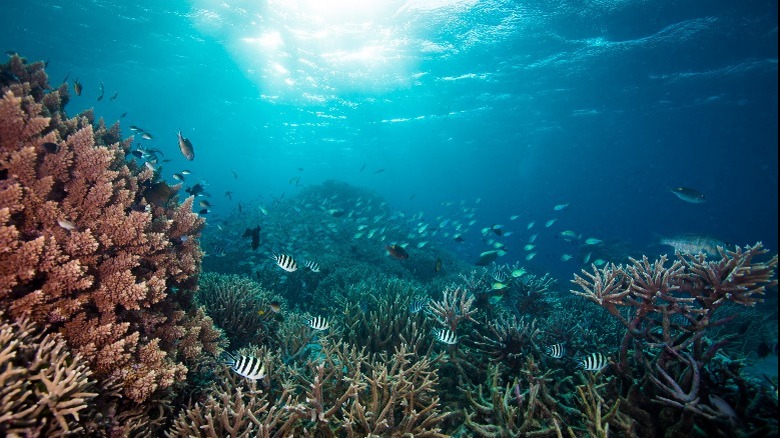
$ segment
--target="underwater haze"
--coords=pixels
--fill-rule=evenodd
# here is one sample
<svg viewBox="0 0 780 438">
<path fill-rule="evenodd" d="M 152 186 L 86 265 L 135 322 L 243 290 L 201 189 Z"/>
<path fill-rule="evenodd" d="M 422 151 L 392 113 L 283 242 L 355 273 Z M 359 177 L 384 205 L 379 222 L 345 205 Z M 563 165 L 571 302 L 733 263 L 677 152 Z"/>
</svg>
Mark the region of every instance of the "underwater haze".
<svg viewBox="0 0 780 438">
<path fill-rule="evenodd" d="M 78 79 L 85 90 L 68 105 L 71 115 L 89 107 L 111 124 L 124 112 L 123 134 L 130 136 L 129 125 L 141 126 L 155 137 L 142 145 L 159 148 L 170 161 L 162 169 L 166 179 L 185 168 L 208 186 L 214 218 L 235 208 L 238 202 L 292 195 L 302 187 L 333 179 L 377 191 L 396 209 L 435 216 L 459 214 L 441 207 L 443 202 L 480 201 L 476 228 L 498 224 L 517 230 L 514 240 L 525 240 L 527 222 L 560 218 L 551 228 L 541 230 L 534 262 L 559 273 L 578 271 L 577 265 L 559 261 L 568 248 L 554 237 L 563 230 L 627 242 L 640 250 L 658 243 L 660 237 L 685 233 L 705 234 L 739 246 L 759 241 L 777 249 L 777 1 L 662 1 L 522 2 L 510 1 L 150 1 L 34 1 L 4 2 L 0 30 L 2 46 L 32 60 L 47 60 L 50 82 Z M 187 163 L 177 150 L 176 133 L 180 130 L 194 144 L 196 160 Z M 706 196 L 706 203 L 686 203 L 669 191 L 677 187 L 692 187 Z M 465 237 L 464 257 L 474 257 L 484 249 L 477 234 Z M 523 261 L 522 242 L 505 257 Z M 97 101 L 103 81 L 107 98 Z M 553 211 L 557 204 L 570 204 L 565 211 Z"/>
<path fill-rule="evenodd" d="M 778 436 L 778 297 L 778 2 L 771 1 L 533 0 L 0 0 L 0 174 L 0 406 L 0 435 L 17 436 L 431 436 Z"/>
</svg>

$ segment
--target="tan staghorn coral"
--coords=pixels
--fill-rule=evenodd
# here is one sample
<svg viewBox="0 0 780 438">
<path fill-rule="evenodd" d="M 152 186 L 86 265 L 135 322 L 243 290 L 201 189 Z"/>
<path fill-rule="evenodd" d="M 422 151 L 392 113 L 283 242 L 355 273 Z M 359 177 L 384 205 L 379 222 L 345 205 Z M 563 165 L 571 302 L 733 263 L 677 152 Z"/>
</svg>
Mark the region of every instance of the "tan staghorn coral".
<svg viewBox="0 0 780 438">
<path fill-rule="evenodd" d="M 67 99 L 66 87 L 49 93 L 42 62 L 28 65 L 16 55 L 2 68 L 5 77 L 19 78 L 18 82 L 3 82 L 0 91 L 0 261 L 0 310 L 5 309 L 13 318 L 26 317 L 64 335 L 70 346 L 83 356 L 98 378 L 118 377 L 125 385 L 125 395 L 140 403 L 153 393 L 185 377 L 185 363 L 204 349 L 218 351 L 218 343 L 213 331 L 203 327 L 211 322 L 198 313 L 192 301 L 202 256 L 197 239 L 203 220 L 192 212 L 192 197 L 179 205 L 173 200 L 152 204 L 155 173 L 123 158 L 132 138 L 121 142 L 118 125 L 108 128 L 101 121 L 95 126 L 90 112 L 68 119 L 62 107 Z"/>
<path fill-rule="evenodd" d="M 21 320 L 13 324 L 4 321 L 0 322 L 0 435 L 19 436 L 61 436 L 86 432 L 81 421 L 86 421 L 85 412 L 92 413 L 89 404 L 97 394 L 98 387 L 79 355 L 72 356 L 61 337 L 56 334 L 40 335 L 29 321 Z"/>
<path fill-rule="evenodd" d="M 443 291 L 443 297 L 441 301 L 434 301 L 430 303 L 430 310 L 437 323 L 455 332 L 457 331 L 458 324 L 464 321 L 469 321 L 476 322 L 473 317 L 477 310 L 473 308 L 475 297 L 464 289 L 458 288 L 448 288 Z"/>
</svg>

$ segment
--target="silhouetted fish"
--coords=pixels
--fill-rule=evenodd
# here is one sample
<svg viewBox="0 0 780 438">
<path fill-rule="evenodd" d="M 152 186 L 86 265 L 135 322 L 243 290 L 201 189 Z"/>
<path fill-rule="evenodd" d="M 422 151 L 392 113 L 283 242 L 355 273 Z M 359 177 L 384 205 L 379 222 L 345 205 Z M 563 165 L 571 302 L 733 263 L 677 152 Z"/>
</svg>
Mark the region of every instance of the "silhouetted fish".
<svg viewBox="0 0 780 438">
<path fill-rule="evenodd" d="M 385 248 L 392 257 L 398 259 L 409 259 L 409 254 L 402 246 L 395 244 L 391 245 L 387 245 Z"/>
<path fill-rule="evenodd" d="M 259 233 L 261 229 L 260 225 L 253 228 L 247 228 L 241 237 L 251 237 L 251 249 L 256 250 L 259 246 Z"/>
<path fill-rule="evenodd" d="M 166 206 L 168 202 L 177 191 L 164 182 L 162 181 L 152 185 L 144 191 L 144 196 L 148 202 L 152 203 L 158 206 Z"/>
</svg>

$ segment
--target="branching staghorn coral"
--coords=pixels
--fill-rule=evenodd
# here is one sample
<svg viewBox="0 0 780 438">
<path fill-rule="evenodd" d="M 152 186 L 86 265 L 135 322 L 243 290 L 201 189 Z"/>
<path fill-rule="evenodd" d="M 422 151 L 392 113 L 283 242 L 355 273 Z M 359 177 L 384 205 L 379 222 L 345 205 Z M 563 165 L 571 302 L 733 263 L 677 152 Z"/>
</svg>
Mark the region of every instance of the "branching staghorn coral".
<svg viewBox="0 0 780 438">
<path fill-rule="evenodd" d="M 441 423 L 448 415 L 439 412 L 439 400 L 436 394 L 437 375 L 428 360 L 417 360 L 404 344 L 392 356 L 379 355 L 372 359 L 360 348 L 341 342 L 335 342 L 327 336 L 320 339 L 320 347 L 306 363 L 283 364 L 277 356 L 260 349 L 251 354 L 264 358 L 267 369 L 267 378 L 260 383 L 243 381 L 234 373 L 224 368 L 217 373 L 221 378 L 216 382 L 205 401 L 193 405 L 179 415 L 166 436 L 220 437 L 224 436 L 261 437 L 314 436 L 401 436 L 444 437 L 440 431 Z"/>
<path fill-rule="evenodd" d="M 12 324 L 6 322 L 0 311 L 0 434 L 11 436 L 62 436 L 88 432 L 85 426 L 88 416 L 95 413 L 89 403 L 98 395 L 99 388 L 79 354 L 72 356 L 61 336 L 57 334 L 41 335 L 29 321 L 21 320 Z"/>
<path fill-rule="evenodd" d="M 476 313 L 476 309 L 472 308 L 475 298 L 464 289 L 458 288 L 448 288 L 443 291 L 443 297 L 441 301 L 432 301 L 429 305 L 431 313 L 437 322 L 453 332 L 457 332 L 457 328 L 460 323 L 464 321 L 478 322 L 472 317 Z"/>
<path fill-rule="evenodd" d="M 767 253 L 760 243 L 744 249 L 737 247 L 735 251 L 720 250 L 721 260 L 709 263 L 704 255 L 695 256 L 678 254 L 678 260 L 667 267 L 665 255 L 652 264 L 645 256 L 642 260 L 631 259 L 633 265 L 623 266 L 610 265 L 601 269 L 593 268 L 593 274 L 583 270 L 583 276 L 575 275 L 574 281 L 583 291 L 571 290 L 574 294 L 585 297 L 608 310 L 627 330 L 621 345 L 620 368 L 628 371 L 628 351 L 631 339 L 644 340 L 672 347 L 678 352 L 694 345 L 696 360 L 712 356 L 719 346 L 715 344 L 706 354 L 702 350 L 701 341 L 707 329 L 730 322 L 733 318 L 715 319 L 715 312 L 725 303 L 729 301 L 742 305 L 751 306 L 760 301 L 766 288 L 776 286 L 777 255 L 765 262 L 754 262 L 753 257 Z M 634 312 L 626 317 L 620 312 L 619 307 L 630 307 Z M 660 337 L 651 330 L 659 325 L 661 330 Z"/>
<path fill-rule="evenodd" d="M 536 318 L 541 318 L 549 316 L 554 310 L 560 308 L 557 293 L 554 289 L 558 282 L 548 273 L 540 277 L 533 274 L 527 274 L 518 278 L 512 278 L 510 291 L 507 298 L 512 310 L 519 316 L 531 315 Z"/>
<path fill-rule="evenodd" d="M 700 393 L 708 394 L 718 383 L 701 377 L 707 366 L 727 342 L 739 336 L 740 330 L 731 331 L 719 338 L 723 327 L 741 316 L 736 312 L 716 312 L 728 303 L 741 306 L 752 306 L 761 301 L 766 288 L 778 285 L 775 276 L 778 260 L 776 255 L 764 261 L 756 261 L 757 257 L 767 253 L 760 243 L 751 247 L 737 248 L 733 251 L 719 249 L 720 259 L 708 262 L 704 255 L 678 255 L 678 259 L 669 266 L 665 256 L 652 263 L 645 257 L 627 266 L 612 265 L 575 277 L 574 283 L 579 285 L 582 291 L 571 291 L 577 295 L 583 296 L 605 308 L 626 330 L 620 345 L 620 360 L 616 369 L 626 385 L 621 392 L 621 410 L 638 420 L 641 434 L 652 434 L 654 429 L 663 427 L 681 433 L 688 433 L 696 428 L 714 428 L 717 421 L 714 410 L 700 400 Z M 657 424 L 656 416 L 664 417 L 665 423 Z M 664 406 L 660 413 L 656 407 L 659 402 Z M 745 386 L 743 392 L 753 392 Z"/>
<path fill-rule="evenodd" d="M 361 282 L 348 289 L 345 295 L 339 298 L 339 307 L 343 309 L 341 320 L 344 326 L 342 338 L 346 342 L 366 347 L 368 354 L 384 352 L 391 355 L 401 344 L 409 345 L 414 352 L 425 355 L 431 344 L 429 335 L 433 321 L 425 317 L 425 312 L 411 313 L 410 304 L 416 300 L 427 301 L 412 283 L 404 280 L 389 280 L 384 283 L 373 283 Z"/>
<path fill-rule="evenodd" d="M 536 320 L 532 319 L 529 323 L 524 317 L 518 318 L 513 315 L 500 314 L 498 318 L 486 323 L 487 332 L 478 331 L 472 336 L 477 349 L 483 351 L 493 362 L 501 362 L 509 368 L 514 369 L 522 363 L 524 357 L 531 354 L 541 354 L 540 349 L 536 343 L 542 333 L 536 326 Z"/>
<path fill-rule="evenodd" d="M 528 436 L 562 436 L 562 431 L 566 422 L 564 415 L 571 415 L 578 413 L 575 409 L 565 406 L 552 395 L 549 385 L 552 381 L 552 371 L 542 372 L 530 356 L 525 362 L 522 374 L 525 379 L 515 377 L 506 384 L 502 384 L 501 379 L 500 364 L 490 365 L 486 381 L 479 385 L 468 385 L 460 389 L 466 394 L 473 411 L 464 411 L 466 426 L 481 437 Z"/>
<path fill-rule="evenodd" d="M 235 275 L 224 275 L 216 273 L 204 273 L 200 278 L 196 301 L 205 307 L 207 313 L 218 326 L 224 330 L 232 349 L 238 349 L 246 346 L 251 343 L 258 345 L 274 342 L 275 334 L 278 323 L 276 310 L 283 310 L 287 307 L 283 300 L 273 294 L 251 279 Z M 272 308 L 272 302 L 280 308 Z"/>
<path fill-rule="evenodd" d="M 635 436 L 635 422 L 630 416 L 619 410 L 622 399 L 618 397 L 614 402 L 605 400 L 603 392 L 604 388 L 610 384 L 610 380 L 600 383 L 596 382 L 597 378 L 591 373 L 578 372 L 582 383 L 576 387 L 579 398 L 578 403 L 582 413 L 582 419 L 588 432 L 588 436 L 606 438 L 610 435 L 610 424 L 617 428 L 626 436 Z M 568 427 L 568 432 L 571 437 L 577 437 L 572 427 Z"/>
<path fill-rule="evenodd" d="M 409 347 L 402 343 L 391 356 L 382 354 L 372 360 L 366 377 L 367 385 L 359 390 L 345 415 L 344 428 L 348 436 L 378 436 L 390 434 L 396 436 L 445 437 L 441 430 L 440 424 L 450 413 L 439 413 L 439 397 L 436 392 L 438 377 L 427 358 L 418 359 Z"/>
</svg>

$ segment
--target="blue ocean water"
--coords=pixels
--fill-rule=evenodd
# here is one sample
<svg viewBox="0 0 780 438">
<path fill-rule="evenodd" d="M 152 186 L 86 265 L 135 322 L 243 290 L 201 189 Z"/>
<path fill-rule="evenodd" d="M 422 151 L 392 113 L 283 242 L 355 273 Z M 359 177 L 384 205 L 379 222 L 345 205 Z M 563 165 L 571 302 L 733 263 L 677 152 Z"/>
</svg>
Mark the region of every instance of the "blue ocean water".
<svg viewBox="0 0 780 438">
<path fill-rule="evenodd" d="M 67 109 L 71 115 L 90 108 L 110 123 L 121 118 L 124 136 L 132 124 L 151 132 L 153 140 L 135 139 L 145 147 L 164 151 L 163 175 L 173 184 L 172 175 L 186 168 L 192 172 L 188 179 L 206 184 L 212 206 L 209 219 L 229 215 L 239 203 L 266 202 L 332 179 L 376 191 L 397 211 L 463 220 L 459 204 L 474 208 L 474 223 L 461 245 L 450 243 L 469 261 L 486 249 L 479 229 L 499 223 L 508 232 L 506 262 L 519 261 L 567 279 L 580 268 L 581 251 L 559 237 L 565 229 L 641 253 L 659 253 L 658 238 L 685 233 L 707 234 L 732 244 L 745 245 L 761 241 L 774 252 L 778 248 L 777 63 L 777 1 L 589 1 L 583 2 L 439 0 L 366 2 L 354 1 L 84 1 L 4 1 L 0 18 L 0 46 L 33 60 L 47 60 L 50 82 L 79 79 L 85 92 L 72 98 Z M 705 203 L 691 204 L 675 197 L 670 188 L 692 187 L 706 195 Z M 176 133 L 180 131 L 193 142 L 196 159 L 189 163 L 177 151 Z M 538 234 L 530 261 L 522 248 L 532 234 Z M 97 102 L 102 81 L 106 97 Z M 567 252 L 576 259 L 560 261 Z M 558 218 L 548 229 L 544 222 Z"/>
</svg>

